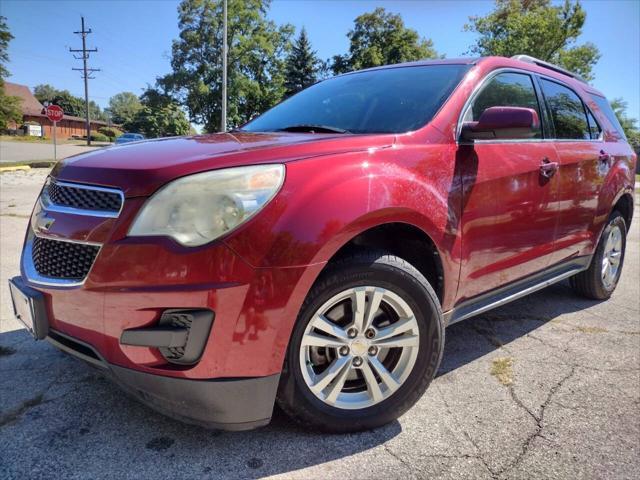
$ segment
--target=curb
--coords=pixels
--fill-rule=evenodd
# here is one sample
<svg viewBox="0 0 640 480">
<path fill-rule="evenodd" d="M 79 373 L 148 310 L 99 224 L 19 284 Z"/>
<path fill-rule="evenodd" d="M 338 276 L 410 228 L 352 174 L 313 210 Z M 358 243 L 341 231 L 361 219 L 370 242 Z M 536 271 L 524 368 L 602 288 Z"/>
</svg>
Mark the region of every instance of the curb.
<svg viewBox="0 0 640 480">
<path fill-rule="evenodd" d="M 32 168 L 28 165 L 20 165 L 20 166 L 0 167 L 0 173 L 18 171 L 27 171 L 31 169 Z"/>
</svg>

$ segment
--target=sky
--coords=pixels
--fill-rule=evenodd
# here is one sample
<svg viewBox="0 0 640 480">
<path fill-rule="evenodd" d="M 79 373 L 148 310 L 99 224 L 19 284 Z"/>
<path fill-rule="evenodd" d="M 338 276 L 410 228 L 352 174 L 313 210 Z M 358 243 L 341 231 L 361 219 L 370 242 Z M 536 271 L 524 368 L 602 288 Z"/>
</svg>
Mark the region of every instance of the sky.
<svg viewBox="0 0 640 480">
<path fill-rule="evenodd" d="M 9 81 L 33 87 L 38 84 L 48 83 L 59 89 L 67 89 L 76 95 L 83 96 L 83 83 L 79 73 L 70 69 L 83 66 L 69 52 L 69 48 L 81 48 L 81 38 L 72 32 L 80 30 L 80 16 L 85 15 L 86 27 L 92 28 L 87 47 L 98 47 L 98 52 L 91 55 L 89 67 L 102 69 L 89 84 L 90 98 L 105 108 L 111 96 L 122 91 L 131 91 L 139 95 L 147 84 L 153 84 L 156 77 L 170 72 L 171 41 L 178 36 L 177 15 L 178 1 L 170 0 L 70 0 L 0 0 L 0 15 L 5 16 L 14 38 L 10 45 Z M 493 2 L 480 0 L 417 1 L 273 0 L 268 16 L 278 24 L 289 23 L 297 28 L 306 27 L 313 47 L 323 60 L 348 50 L 347 34 L 356 16 L 381 6 L 392 12 L 400 13 L 407 25 L 433 41 L 437 51 L 449 57 L 465 56 L 476 35 L 471 32 L 463 32 L 463 26 L 471 15 L 485 15 L 493 9 Z M 591 83 L 610 98 L 623 97 L 628 103 L 630 116 L 640 119 L 640 0 L 582 0 L 588 16 L 579 43 L 592 42 L 600 49 L 602 56 L 595 68 L 595 80 Z"/>
</svg>

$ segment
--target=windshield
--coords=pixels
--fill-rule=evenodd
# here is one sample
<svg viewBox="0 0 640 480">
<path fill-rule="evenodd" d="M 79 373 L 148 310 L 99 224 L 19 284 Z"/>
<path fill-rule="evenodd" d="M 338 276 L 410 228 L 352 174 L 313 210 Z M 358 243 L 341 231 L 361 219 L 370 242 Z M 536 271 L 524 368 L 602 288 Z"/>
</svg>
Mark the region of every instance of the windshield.
<svg viewBox="0 0 640 480">
<path fill-rule="evenodd" d="M 470 65 L 428 65 L 422 66 L 402 67 L 360 72 L 332 78 L 316 84 L 286 100 L 244 126 L 241 130 L 253 132 L 269 132 L 286 130 L 299 131 L 306 126 L 316 126 L 318 132 L 337 131 L 348 133 L 401 133 L 416 130 L 429 122 L 460 81 Z"/>
</svg>

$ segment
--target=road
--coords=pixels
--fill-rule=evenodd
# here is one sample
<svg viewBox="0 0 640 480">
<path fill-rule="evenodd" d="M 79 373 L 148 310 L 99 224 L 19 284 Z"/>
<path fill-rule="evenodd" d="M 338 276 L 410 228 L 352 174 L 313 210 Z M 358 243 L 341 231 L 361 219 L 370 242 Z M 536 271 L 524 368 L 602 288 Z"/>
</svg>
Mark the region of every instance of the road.
<svg viewBox="0 0 640 480">
<path fill-rule="evenodd" d="M 257 478 L 262 477 L 344 479 L 385 478 L 476 479 L 639 478 L 640 402 L 640 230 L 637 218 L 630 233 L 623 275 L 617 291 L 609 302 L 587 301 L 573 294 L 566 284 L 560 284 L 483 315 L 448 328 L 444 360 L 438 376 L 420 402 L 398 421 L 374 431 L 348 435 L 325 435 L 299 428 L 277 410 L 271 425 L 255 431 L 231 433 L 209 431 L 172 421 L 127 398 L 96 371 L 54 349 L 49 343 L 33 341 L 12 317 L 5 280 L 18 272 L 18 259 L 30 209 L 46 173 L 34 170 L 0 175 L 1 280 L 0 347 L 0 479 L 35 478 Z"/>
<path fill-rule="evenodd" d="M 53 149 L 53 144 L 47 143 L 34 143 L 23 141 L 0 141 L 0 163 L 32 161 L 33 160 L 52 160 L 54 156 Z M 67 144 L 57 145 L 57 160 L 81 153 L 94 150 L 101 147 Z"/>
</svg>

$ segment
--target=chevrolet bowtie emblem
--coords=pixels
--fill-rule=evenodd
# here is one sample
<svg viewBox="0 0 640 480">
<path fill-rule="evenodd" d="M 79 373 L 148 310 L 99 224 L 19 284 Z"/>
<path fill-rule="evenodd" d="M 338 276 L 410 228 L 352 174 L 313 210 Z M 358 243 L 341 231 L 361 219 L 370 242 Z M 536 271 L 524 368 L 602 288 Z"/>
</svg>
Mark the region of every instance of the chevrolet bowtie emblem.
<svg viewBox="0 0 640 480">
<path fill-rule="evenodd" d="M 47 232 L 51 227 L 55 221 L 55 219 L 48 217 L 45 212 L 41 212 L 36 216 L 35 223 L 35 227 L 37 231 L 42 232 Z"/>
</svg>

